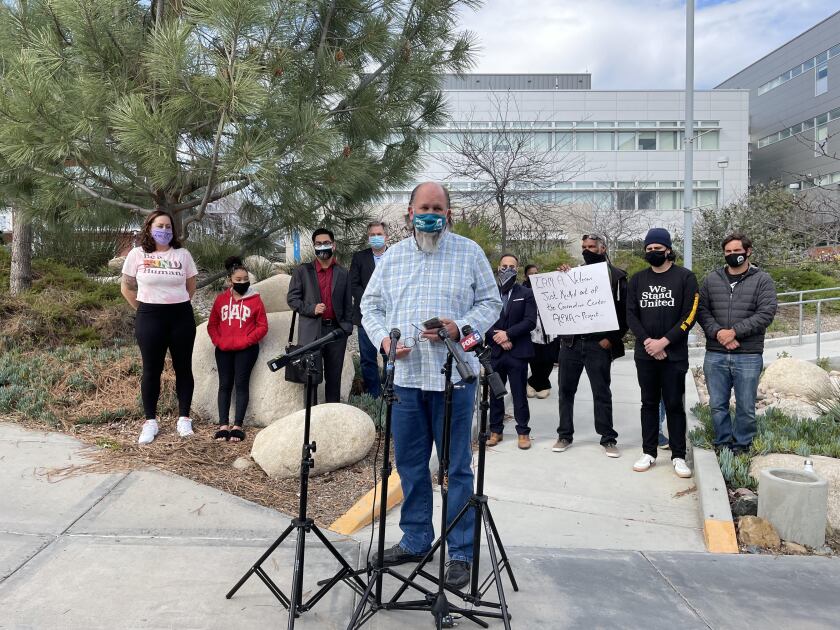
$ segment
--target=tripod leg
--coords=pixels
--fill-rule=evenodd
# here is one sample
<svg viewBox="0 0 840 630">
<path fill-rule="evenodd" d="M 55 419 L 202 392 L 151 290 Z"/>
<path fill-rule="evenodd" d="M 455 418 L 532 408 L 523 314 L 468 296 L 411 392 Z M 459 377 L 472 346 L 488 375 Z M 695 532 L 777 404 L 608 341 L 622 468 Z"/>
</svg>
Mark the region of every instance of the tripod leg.
<svg viewBox="0 0 840 630">
<path fill-rule="evenodd" d="M 231 599 L 232 597 L 239 589 L 256 571 L 262 564 L 275 550 L 295 528 L 293 524 L 290 524 L 286 529 L 264 553 L 257 561 L 242 577 L 230 591 L 226 595 L 226 599 Z"/>
<path fill-rule="evenodd" d="M 482 510 L 481 519 L 484 524 L 488 549 L 493 567 L 493 572 L 496 583 L 496 588 L 499 599 L 499 603 L 505 630 L 511 630 L 510 621 L 508 610 L 495 549 L 495 544 L 490 524 L 490 516 L 488 510 Z"/>
<path fill-rule="evenodd" d="M 317 526 L 313 524 L 311 530 L 325 547 L 341 565 L 341 569 L 331 578 L 323 583 L 322 588 L 311 597 L 306 603 L 301 605 L 303 610 L 309 610 L 336 584 L 340 581 L 346 578 L 353 579 L 358 590 L 358 592 L 367 588 L 365 583 L 341 554 L 330 542 Z"/>
<path fill-rule="evenodd" d="M 514 591 L 518 593 L 519 589 L 516 581 L 508 558 L 493 518 L 488 505 L 487 510 L 487 516 L 494 539 L 499 547 L 501 558 L 504 564 Z"/>
<path fill-rule="evenodd" d="M 302 527 L 298 533 L 296 544 L 295 559 L 291 592 L 291 598 L 289 610 L 288 626 L 288 630 L 294 630 L 295 619 L 298 615 L 301 602 L 302 584 L 304 571 L 305 549 L 305 532 Z"/>
</svg>

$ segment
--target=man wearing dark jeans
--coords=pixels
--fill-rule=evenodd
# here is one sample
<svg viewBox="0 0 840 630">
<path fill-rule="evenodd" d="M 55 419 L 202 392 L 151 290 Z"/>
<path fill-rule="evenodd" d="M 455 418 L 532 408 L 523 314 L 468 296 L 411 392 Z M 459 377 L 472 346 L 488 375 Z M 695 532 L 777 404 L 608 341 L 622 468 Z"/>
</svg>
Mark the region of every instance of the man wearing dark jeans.
<svg viewBox="0 0 840 630">
<path fill-rule="evenodd" d="M 354 254 L 350 265 L 350 279 L 353 302 L 353 324 L 357 326 L 361 372 L 366 392 L 374 398 L 378 398 L 381 392 L 380 371 L 377 360 L 377 348 L 370 340 L 362 324 L 362 315 L 360 307 L 361 300 L 371 276 L 385 254 L 387 247 L 387 233 L 386 224 L 381 221 L 368 223 L 367 235 L 369 247 Z"/>
<path fill-rule="evenodd" d="M 687 478 L 692 474 L 685 461 L 686 447 L 686 416 L 683 397 L 685 390 L 685 378 L 688 368 L 688 333 L 695 321 L 699 298 L 697 280 L 692 272 L 675 264 L 670 234 L 664 228 L 651 228 L 645 238 L 645 258 L 651 267 L 635 274 L 629 282 L 627 309 L 627 321 L 636 338 L 634 354 L 641 394 L 641 416 L 643 453 L 632 468 L 638 472 L 646 471 L 656 463 L 659 429 L 659 409 L 660 399 L 665 404 L 673 466 L 677 476 Z"/>
<path fill-rule="evenodd" d="M 624 355 L 623 338 L 627 331 L 626 315 L 627 287 L 626 273 L 608 262 L 605 237 L 597 234 L 587 234 L 582 237 L 582 253 L 585 265 L 607 262 L 611 287 L 611 292 L 619 326 L 618 330 L 591 334 L 560 337 L 560 346 L 558 363 L 559 410 L 558 440 L 552 448 L 553 452 L 563 452 L 571 446 L 574 432 L 573 414 L 575 397 L 582 372 L 586 370 L 593 394 L 595 430 L 600 436 L 600 442 L 607 456 L 613 458 L 621 456 L 616 444 L 618 435 L 613 426 L 611 383 L 611 366 L 613 360 Z M 562 266 L 560 271 L 569 271 L 569 266 Z"/>
<path fill-rule="evenodd" d="M 731 448 L 735 453 L 748 451 L 756 432 L 755 405 L 757 389 L 762 368 L 765 331 L 774 319 L 777 308 L 776 290 L 772 278 L 765 272 L 750 264 L 749 259 L 752 253 L 752 242 L 745 234 L 737 232 L 727 236 L 722 244 L 726 266 L 716 269 L 707 276 L 700 291 L 698 320 L 706 335 L 706 350 L 704 369 L 715 432 L 714 444 L 716 448 Z M 736 403 L 734 424 L 730 414 L 730 397 L 734 387 Z"/>
<path fill-rule="evenodd" d="M 298 343 L 304 345 L 312 342 L 339 328 L 343 329 L 348 335 L 352 333 L 352 307 L 349 277 L 347 270 L 335 261 L 335 235 L 329 230 L 320 227 L 312 234 L 316 260 L 299 266 L 293 272 L 287 295 L 287 303 L 299 316 Z M 343 337 L 322 347 L 325 398 L 326 402 L 340 402 L 341 380 L 347 338 Z"/>
</svg>

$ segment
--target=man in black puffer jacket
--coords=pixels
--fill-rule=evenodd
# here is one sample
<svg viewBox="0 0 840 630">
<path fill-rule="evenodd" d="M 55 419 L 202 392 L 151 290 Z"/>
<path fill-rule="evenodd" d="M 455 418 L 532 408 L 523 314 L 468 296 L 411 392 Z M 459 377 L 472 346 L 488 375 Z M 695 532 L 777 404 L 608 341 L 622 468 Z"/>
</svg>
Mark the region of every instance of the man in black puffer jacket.
<svg viewBox="0 0 840 630">
<path fill-rule="evenodd" d="M 698 320 L 706 336 L 706 352 L 704 370 L 715 431 L 715 448 L 729 448 L 736 452 L 748 451 L 756 432 L 755 405 L 758 383 L 763 364 L 765 331 L 775 317 L 777 304 L 775 284 L 769 274 L 750 264 L 749 259 L 752 253 L 752 242 L 744 233 L 736 232 L 726 237 L 722 243 L 726 266 L 715 270 L 706 277 L 700 292 Z M 734 387 L 736 406 L 734 423 L 730 414 L 730 397 Z"/>
</svg>

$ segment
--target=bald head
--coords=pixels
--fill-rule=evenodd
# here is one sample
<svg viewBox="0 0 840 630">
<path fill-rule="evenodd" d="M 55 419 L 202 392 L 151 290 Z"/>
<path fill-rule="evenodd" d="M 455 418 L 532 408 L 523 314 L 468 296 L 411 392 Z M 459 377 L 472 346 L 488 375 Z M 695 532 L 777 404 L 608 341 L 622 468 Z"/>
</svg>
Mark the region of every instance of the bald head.
<svg viewBox="0 0 840 630">
<path fill-rule="evenodd" d="M 451 205 L 449 192 L 441 183 L 428 181 L 417 185 L 413 190 L 410 197 L 409 208 L 415 209 L 419 209 L 423 207 L 421 202 L 427 202 L 434 199 L 437 203 L 444 211 L 448 211 Z"/>
</svg>

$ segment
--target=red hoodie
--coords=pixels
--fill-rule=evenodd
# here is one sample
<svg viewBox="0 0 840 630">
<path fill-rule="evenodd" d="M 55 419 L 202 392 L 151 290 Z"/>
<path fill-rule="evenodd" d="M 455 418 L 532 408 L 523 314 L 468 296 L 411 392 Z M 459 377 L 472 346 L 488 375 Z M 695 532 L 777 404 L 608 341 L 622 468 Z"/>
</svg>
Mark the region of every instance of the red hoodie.
<svg viewBox="0 0 840 630">
<path fill-rule="evenodd" d="M 212 343 L 222 351 L 235 351 L 244 349 L 258 343 L 267 333 L 268 324 L 264 305 L 257 291 L 252 288 L 238 301 L 232 296 L 232 288 L 221 292 L 214 302 L 207 328 Z"/>
</svg>

